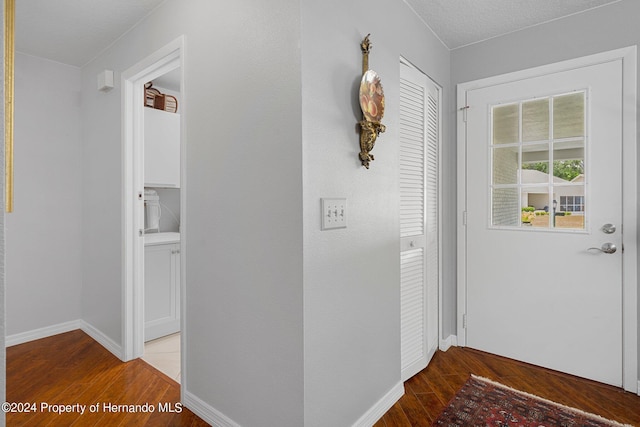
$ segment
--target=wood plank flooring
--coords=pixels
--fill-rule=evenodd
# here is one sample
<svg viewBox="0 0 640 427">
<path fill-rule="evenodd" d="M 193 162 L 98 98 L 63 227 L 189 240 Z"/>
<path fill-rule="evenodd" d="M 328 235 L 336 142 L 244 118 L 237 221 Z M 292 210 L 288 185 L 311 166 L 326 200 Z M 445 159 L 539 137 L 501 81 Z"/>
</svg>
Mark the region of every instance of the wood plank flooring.
<svg viewBox="0 0 640 427">
<path fill-rule="evenodd" d="M 446 352 L 437 352 L 429 366 L 405 383 L 405 394 L 373 427 L 429 427 L 472 373 L 494 380 L 511 387 L 572 407 L 623 423 L 640 426 L 640 396 L 609 386 L 523 363 L 465 348 L 453 347 Z"/>
<path fill-rule="evenodd" d="M 157 409 L 152 413 L 118 413 L 101 411 L 83 414 L 73 413 L 58 414 L 51 412 L 7 413 L 7 426 L 16 426 L 184 426 L 197 427 L 209 425 L 185 408 L 179 413 L 158 412 L 158 403 L 174 405 L 180 401 L 180 389 L 177 383 L 141 360 L 123 363 L 80 330 L 7 348 L 7 401 L 59 404 L 79 404 L 86 405 L 107 403 L 128 405 L 150 403 Z M 405 394 L 373 427 L 428 427 L 467 379 L 471 373 L 489 378 L 520 390 L 611 419 L 640 427 L 640 396 L 612 387 L 469 349 L 453 347 L 446 352 L 437 352 L 429 366 L 405 383 Z"/>
<path fill-rule="evenodd" d="M 209 425 L 184 407 L 181 412 L 160 412 L 159 404 L 164 404 L 164 408 L 179 409 L 175 404 L 180 402 L 180 387 L 177 383 L 140 359 L 123 363 L 82 331 L 78 330 L 7 348 L 7 402 L 36 403 L 37 412 L 23 413 L 7 413 L 7 426 L 75 426 L 183 426 L 196 427 Z M 131 405 L 148 403 L 154 407 L 155 411 L 130 413 L 105 410 L 103 403 L 119 405 Z M 86 405 L 84 416 L 75 411 L 59 414 L 42 410 L 42 403 L 55 404 Z M 98 404 L 99 411 L 91 413 L 89 407 L 93 404 Z"/>
</svg>

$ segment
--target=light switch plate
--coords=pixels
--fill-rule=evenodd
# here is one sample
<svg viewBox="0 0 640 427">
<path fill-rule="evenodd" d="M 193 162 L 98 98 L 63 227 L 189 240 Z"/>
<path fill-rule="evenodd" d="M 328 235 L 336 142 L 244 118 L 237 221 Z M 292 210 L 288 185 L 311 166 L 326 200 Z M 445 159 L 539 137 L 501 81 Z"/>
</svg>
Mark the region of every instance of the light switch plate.
<svg viewBox="0 0 640 427">
<path fill-rule="evenodd" d="M 341 228 L 346 228 L 347 224 L 347 209 L 346 198 L 321 198 L 322 214 L 322 230 Z"/>
</svg>

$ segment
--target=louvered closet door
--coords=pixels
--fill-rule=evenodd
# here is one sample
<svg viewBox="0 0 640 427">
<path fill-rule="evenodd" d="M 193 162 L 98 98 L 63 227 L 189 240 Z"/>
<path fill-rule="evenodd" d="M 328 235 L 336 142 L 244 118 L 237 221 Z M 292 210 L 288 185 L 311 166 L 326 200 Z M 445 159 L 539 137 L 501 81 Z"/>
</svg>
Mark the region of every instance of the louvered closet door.
<svg viewBox="0 0 640 427">
<path fill-rule="evenodd" d="M 400 76 L 400 202 L 401 260 L 401 357 L 403 381 L 425 368 L 438 347 L 438 293 L 439 271 L 438 228 L 438 148 L 439 136 L 438 89 L 424 74 L 401 63 Z"/>
</svg>

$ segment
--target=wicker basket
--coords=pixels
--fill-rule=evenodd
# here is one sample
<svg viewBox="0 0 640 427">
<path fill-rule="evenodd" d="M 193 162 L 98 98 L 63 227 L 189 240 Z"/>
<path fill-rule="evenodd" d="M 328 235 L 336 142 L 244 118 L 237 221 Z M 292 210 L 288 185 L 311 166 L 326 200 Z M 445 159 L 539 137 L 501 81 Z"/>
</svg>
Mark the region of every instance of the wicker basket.
<svg viewBox="0 0 640 427">
<path fill-rule="evenodd" d="M 145 106 L 156 109 L 162 110 L 173 113 L 177 113 L 178 105 L 177 98 L 171 95 L 163 94 L 157 89 L 152 87 L 152 82 L 145 83 Z"/>
<path fill-rule="evenodd" d="M 147 107 L 155 108 L 155 98 L 160 95 L 161 95 L 160 91 L 154 88 L 152 88 L 152 83 L 150 82 L 146 84 L 145 85 L 145 96 L 144 105 Z"/>
</svg>

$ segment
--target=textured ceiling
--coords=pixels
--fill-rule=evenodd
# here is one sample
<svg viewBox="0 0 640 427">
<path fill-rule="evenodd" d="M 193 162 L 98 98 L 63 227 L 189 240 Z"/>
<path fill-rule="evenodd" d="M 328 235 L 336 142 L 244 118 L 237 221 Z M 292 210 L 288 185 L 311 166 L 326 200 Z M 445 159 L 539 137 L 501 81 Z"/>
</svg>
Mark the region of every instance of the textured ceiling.
<svg viewBox="0 0 640 427">
<path fill-rule="evenodd" d="M 16 5 L 16 49 L 20 52 L 80 67 L 88 63 L 165 0 L 17 0 Z M 615 2 L 621 0 L 404 0 L 436 34 L 448 48 L 453 49 L 538 24 Z"/>
<path fill-rule="evenodd" d="M 616 2 L 621 0 L 403 0 L 412 7 L 415 11 L 449 49 L 453 49 L 546 22 Z"/>
</svg>

